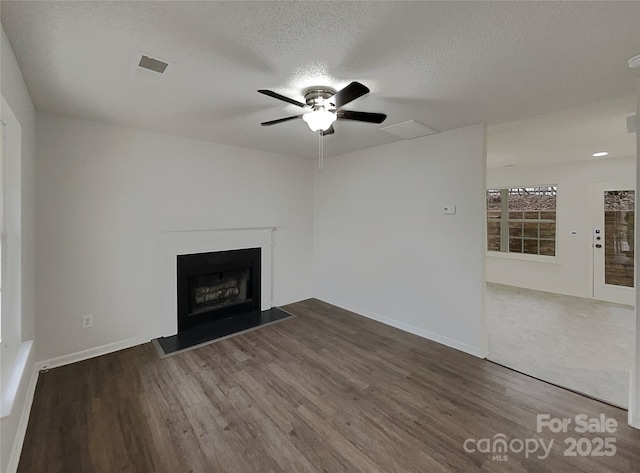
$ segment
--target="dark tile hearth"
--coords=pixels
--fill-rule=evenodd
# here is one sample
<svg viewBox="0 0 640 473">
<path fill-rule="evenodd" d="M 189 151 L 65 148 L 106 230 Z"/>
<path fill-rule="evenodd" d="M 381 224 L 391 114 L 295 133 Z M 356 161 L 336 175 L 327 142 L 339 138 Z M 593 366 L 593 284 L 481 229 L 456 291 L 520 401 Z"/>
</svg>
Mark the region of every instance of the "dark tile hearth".
<svg viewBox="0 0 640 473">
<path fill-rule="evenodd" d="M 168 337 L 161 337 L 155 340 L 155 344 L 161 353 L 161 356 L 167 356 L 191 348 L 218 340 L 236 334 L 250 330 L 282 320 L 293 316 L 277 307 L 260 312 L 252 312 L 239 314 L 235 314 L 206 323 L 202 323 L 181 332 L 176 335 Z"/>
</svg>

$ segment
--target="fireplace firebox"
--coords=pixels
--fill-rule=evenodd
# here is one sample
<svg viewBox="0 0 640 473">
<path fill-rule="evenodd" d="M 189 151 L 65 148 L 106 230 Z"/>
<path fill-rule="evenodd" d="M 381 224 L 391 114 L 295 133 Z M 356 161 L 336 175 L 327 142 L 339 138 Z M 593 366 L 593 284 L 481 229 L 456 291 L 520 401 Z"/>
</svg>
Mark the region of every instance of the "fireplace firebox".
<svg viewBox="0 0 640 473">
<path fill-rule="evenodd" d="M 177 291 L 178 333 L 199 324 L 209 322 L 236 314 L 243 314 L 261 311 L 261 248 L 255 248 L 236 250 L 182 255 L 177 255 Z"/>
</svg>

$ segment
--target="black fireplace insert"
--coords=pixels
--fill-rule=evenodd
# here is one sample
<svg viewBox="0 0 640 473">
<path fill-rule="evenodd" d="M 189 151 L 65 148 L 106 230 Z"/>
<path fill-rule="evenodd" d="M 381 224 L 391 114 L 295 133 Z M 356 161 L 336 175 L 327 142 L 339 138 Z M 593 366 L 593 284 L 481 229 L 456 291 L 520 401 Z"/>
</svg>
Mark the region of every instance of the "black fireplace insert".
<svg viewBox="0 0 640 473">
<path fill-rule="evenodd" d="M 179 333 L 193 326 L 237 314 L 255 312 L 259 312 L 261 308 L 261 248 L 256 248 L 182 255 L 177 255 L 177 288 L 178 328 Z"/>
</svg>

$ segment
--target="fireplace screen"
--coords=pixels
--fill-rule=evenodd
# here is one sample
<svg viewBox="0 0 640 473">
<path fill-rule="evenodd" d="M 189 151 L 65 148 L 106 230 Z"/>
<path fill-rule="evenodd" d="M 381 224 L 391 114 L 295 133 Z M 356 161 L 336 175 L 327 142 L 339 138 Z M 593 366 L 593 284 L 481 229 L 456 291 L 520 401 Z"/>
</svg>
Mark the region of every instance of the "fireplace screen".
<svg viewBox="0 0 640 473">
<path fill-rule="evenodd" d="M 226 251 L 177 255 L 176 265 L 177 273 L 177 307 L 178 331 L 181 332 L 202 323 L 206 323 L 244 313 L 261 312 L 261 248 L 248 248 Z"/>
<path fill-rule="evenodd" d="M 189 280 L 191 291 L 191 312 L 187 315 L 192 316 L 220 308 L 247 302 L 247 286 L 250 275 L 250 271 L 247 269 L 239 271 L 231 271 L 193 277 Z"/>
</svg>

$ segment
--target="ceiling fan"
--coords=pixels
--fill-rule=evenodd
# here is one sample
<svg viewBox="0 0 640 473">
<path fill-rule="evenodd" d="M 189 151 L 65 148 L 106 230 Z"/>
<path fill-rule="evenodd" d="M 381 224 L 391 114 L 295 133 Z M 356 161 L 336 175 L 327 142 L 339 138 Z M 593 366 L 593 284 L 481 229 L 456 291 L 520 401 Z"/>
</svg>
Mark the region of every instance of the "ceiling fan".
<svg viewBox="0 0 640 473">
<path fill-rule="evenodd" d="M 295 119 L 302 118 L 313 132 L 319 132 L 322 136 L 334 133 L 333 123 L 337 120 L 352 120 L 380 124 L 387 118 L 386 114 L 341 110 L 341 107 L 370 92 L 369 88 L 358 82 L 352 82 L 339 91 L 326 87 L 313 87 L 305 91 L 304 97 L 306 104 L 269 90 L 261 89 L 260 93 L 309 110 L 305 113 L 261 123 L 262 126 L 269 126 Z"/>
</svg>

